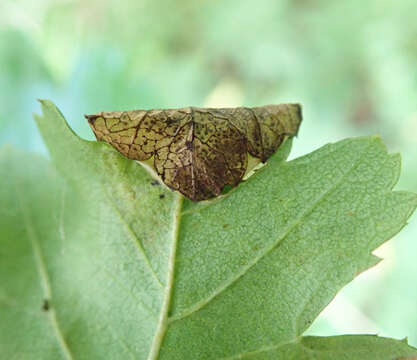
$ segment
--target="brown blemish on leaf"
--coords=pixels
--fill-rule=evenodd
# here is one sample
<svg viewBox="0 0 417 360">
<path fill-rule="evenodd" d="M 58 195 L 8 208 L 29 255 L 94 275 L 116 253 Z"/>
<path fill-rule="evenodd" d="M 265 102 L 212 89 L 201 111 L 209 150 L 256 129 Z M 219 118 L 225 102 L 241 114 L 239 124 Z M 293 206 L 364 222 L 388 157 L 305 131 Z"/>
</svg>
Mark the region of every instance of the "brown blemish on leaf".
<svg viewBox="0 0 417 360">
<path fill-rule="evenodd" d="M 139 110 L 120 112 L 102 112 L 95 115 L 85 115 L 97 139 L 108 143 L 129 159 L 144 161 L 153 157 L 154 168 L 165 184 L 194 201 L 205 200 L 219 195 L 226 185 L 237 186 L 246 173 L 248 162 L 248 154 L 264 162 L 273 154 L 286 138 L 297 134 L 302 119 L 300 104 L 282 104 L 251 108 L 189 108 L 158 110 Z"/>
</svg>

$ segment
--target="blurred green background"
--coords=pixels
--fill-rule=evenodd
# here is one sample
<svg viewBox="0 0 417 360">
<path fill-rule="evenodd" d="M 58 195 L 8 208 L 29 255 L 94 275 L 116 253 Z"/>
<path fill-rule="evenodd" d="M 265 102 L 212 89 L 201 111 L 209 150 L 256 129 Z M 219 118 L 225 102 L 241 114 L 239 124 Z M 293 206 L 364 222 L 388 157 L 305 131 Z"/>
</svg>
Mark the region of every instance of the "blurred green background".
<svg viewBox="0 0 417 360">
<path fill-rule="evenodd" d="M 346 137 L 379 133 L 392 152 L 402 152 L 403 172 L 398 189 L 417 190 L 417 0 L 292 0 L 242 0 L 220 1 L 185 0 L 169 1 L 141 0 L 121 1 L 27 0 L 1 0 L 0 5 L 0 144 L 10 143 L 24 150 L 48 154 L 31 115 L 41 110 L 36 98 L 49 98 L 58 105 L 75 131 L 84 138 L 94 138 L 82 114 L 108 110 L 124 110 L 159 107 L 264 105 L 269 103 L 298 102 L 303 103 L 304 121 L 291 156 L 295 157 Z M 409 337 L 410 344 L 417 346 L 417 215 L 399 235 L 376 251 L 385 261 L 361 275 L 341 292 L 312 326 L 308 333 L 320 335 L 369 332 L 397 338 Z"/>
</svg>

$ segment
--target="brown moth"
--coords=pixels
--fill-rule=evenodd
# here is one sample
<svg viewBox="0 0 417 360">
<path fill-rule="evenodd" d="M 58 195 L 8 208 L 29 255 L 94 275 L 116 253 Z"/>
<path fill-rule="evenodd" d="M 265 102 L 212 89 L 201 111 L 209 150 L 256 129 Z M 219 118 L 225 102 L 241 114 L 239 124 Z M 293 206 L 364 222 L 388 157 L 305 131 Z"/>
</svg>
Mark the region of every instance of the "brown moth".
<svg viewBox="0 0 417 360">
<path fill-rule="evenodd" d="M 226 185 L 237 186 L 248 169 L 248 158 L 249 154 L 263 163 L 273 154 L 286 138 L 297 134 L 302 118 L 300 104 L 282 104 L 250 108 L 243 107 L 233 108 L 202 108 L 190 107 L 177 109 L 155 110 L 140 110 L 116 112 L 104 112 L 86 116 L 97 140 L 107 142 L 128 158 L 140 161 L 153 160 L 154 169 L 168 187 L 178 191 L 195 202 L 218 196 Z"/>
</svg>

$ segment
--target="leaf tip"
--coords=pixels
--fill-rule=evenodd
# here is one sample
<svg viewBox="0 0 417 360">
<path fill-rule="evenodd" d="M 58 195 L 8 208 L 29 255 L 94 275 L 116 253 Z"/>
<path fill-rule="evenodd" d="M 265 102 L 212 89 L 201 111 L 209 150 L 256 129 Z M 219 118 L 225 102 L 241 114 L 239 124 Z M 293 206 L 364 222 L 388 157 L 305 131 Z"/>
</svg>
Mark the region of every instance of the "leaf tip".
<svg viewBox="0 0 417 360">
<path fill-rule="evenodd" d="M 45 99 L 38 98 L 37 101 L 40 103 L 42 107 L 47 106 L 52 106 L 50 105 L 54 106 L 53 102 L 49 100 Z"/>
<path fill-rule="evenodd" d="M 402 339 L 400 341 L 406 344 L 408 344 L 408 337 L 407 336 Z"/>
<path fill-rule="evenodd" d="M 55 104 L 50 100 L 46 99 L 42 99 L 38 98 L 37 100 L 41 105 L 43 116 L 45 116 L 48 111 L 53 110 L 57 111 L 59 115 L 63 116 L 62 114 Z M 42 117 L 38 115 L 37 114 L 37 118 L 39 119 Z M 36 120 L 36 116 L 34 114 L 35 118 Z"/>
<path fill-rule="evenodd" d="M 382 139 L 381 135 L 377 133 L 378 134 L 376 134 L 372 136 L 370 136 L 371 141 L 376 142 L 374 143 L 382 144 L 385 148 L 385 144 Z"/>
</svg>

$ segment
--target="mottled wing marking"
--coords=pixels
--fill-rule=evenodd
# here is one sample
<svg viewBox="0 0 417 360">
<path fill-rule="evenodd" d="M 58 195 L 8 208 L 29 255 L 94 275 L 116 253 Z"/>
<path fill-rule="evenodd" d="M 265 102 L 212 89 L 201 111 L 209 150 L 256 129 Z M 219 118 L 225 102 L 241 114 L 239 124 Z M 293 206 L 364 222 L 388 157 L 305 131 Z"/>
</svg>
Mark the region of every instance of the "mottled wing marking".
<svg viewBox="0 0 417 360">
<path fill-rule="evenodd" d="M 226 184 L 236 186 L 242 178 L 246 170 L 247 164 L 247 143 L 245 135 L 238 130 L 223 114 L 214 109 L 204 110 L 199 109 L 194 112 L 194 150 L 195 172 L 197 185 L 194 190 L 203 189 L 205 194 L 201 195 L 196 190 L 193 198 L 197 200 L 203 200 L 205 198 L 219 195 Z"/>
<path fill-rule="evenodd" d="M 120 112 L 106 112 L 86 116 L 98 140 L 107 142 L 128 158 L 141 161 L 153 158 L 155 170 L 167 186 L 180 192 L 194 201 L 204 200 L 220 194 L 226 184 L 236 186 L 242 179 L 246 172 L 248 161 L 248 153 L 264 162 L 274 153 L 286 137 L 296 135 L 301 121 L 301 110 L 298 104 L 284 104 L 250 108 L 245 107 L 220 109 L 191 108 L 160 110 L 140 110 Z"/>
<path fill-rule="evenodd" d="M 277 148 L 281 145 L 286 136 L 296 136 L 301 120 L 301 107 L 290 104 L 288 105 L 272 105 L 253 108 L 254 114 L 258 121 L 260 128 L 260 137 L 262 140 L 262 155 L 261 159 L 263 162 L 276 152 Z M 253 154 L 253 156 L 258 157 L 257 155 Z"/>
</svg>

